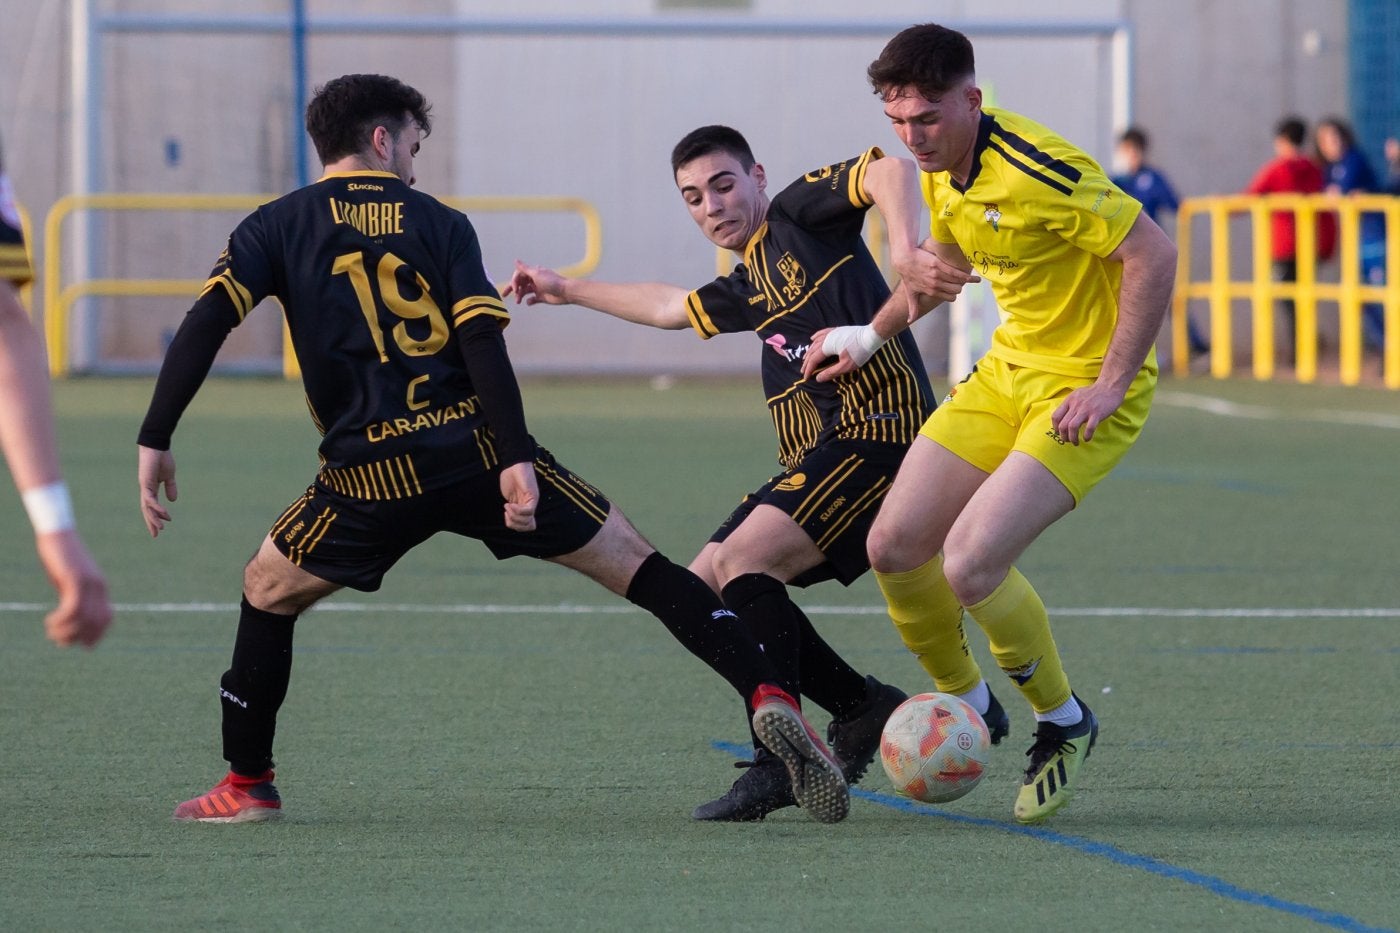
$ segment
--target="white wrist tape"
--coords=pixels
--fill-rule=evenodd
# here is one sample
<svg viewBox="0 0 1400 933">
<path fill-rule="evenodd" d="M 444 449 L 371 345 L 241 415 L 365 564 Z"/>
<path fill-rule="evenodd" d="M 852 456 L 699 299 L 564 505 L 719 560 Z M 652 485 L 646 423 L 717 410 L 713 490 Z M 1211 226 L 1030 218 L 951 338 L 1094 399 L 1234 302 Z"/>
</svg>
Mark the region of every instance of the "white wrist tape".
<svg viewBox="0 0 1400 933">
<path fill-rule="evenodd" d="M 62 481 L 31 489 L 22 493 L 22 500 L 36 534 L 42 534 L 69 530 L 75 526 L 73 509 L 68 489 Z"/>
<path fill-rule="evenodd" d="M 876 333 L 872 324 L 858 326 L 853 325 L 838 327 L 829 332 L 823 342 L 822 349 L 827 355 L 838 357 L 844 351 L 856 366 L 863 365 L 887 341 Z"/>
</svg>

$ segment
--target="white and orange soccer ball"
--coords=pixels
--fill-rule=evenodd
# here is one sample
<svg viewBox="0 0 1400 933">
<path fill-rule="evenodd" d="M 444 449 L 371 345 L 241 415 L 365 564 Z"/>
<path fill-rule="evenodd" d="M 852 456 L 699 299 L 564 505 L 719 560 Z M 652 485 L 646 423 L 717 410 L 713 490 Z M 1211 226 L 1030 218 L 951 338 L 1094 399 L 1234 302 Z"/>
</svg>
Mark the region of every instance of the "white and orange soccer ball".
<svg viewBox="0 0 1400 933">
<path fill-rule="evenodd" d="M 964 796 L 980 782 L 989 758 L 990 737 L 984 721 L 971 705 L 954 696 L 940 693 L 924 693 L 909 698 L 892 713 L 883 730 L 880 749 L 883 767 L 898 793 L 924 802 L 945 803 Z"/>
</svg>

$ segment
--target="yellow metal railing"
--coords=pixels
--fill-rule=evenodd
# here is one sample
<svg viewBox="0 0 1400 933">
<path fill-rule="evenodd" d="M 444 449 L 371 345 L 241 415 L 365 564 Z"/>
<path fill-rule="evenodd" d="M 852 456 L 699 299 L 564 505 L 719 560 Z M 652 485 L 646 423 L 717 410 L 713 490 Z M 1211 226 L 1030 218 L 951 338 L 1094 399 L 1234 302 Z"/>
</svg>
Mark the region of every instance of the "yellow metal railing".
<svg viewBox="0 0 1400 933">
<path fill-rule="evenodd" d="M 63 287 L 62 238 L 64 221 L 78 211 L 249 211 L 274 199 L 277 195 L 125 194 L 68 195 L 54 204 L 44 223 L 45 262 L 44 266 L 45 324 L 51 373 L 57 377 L 68 373 L 68 321 L 73 304 L 84 296 L 125 297 L 196 297 L 207 279 L 81 279 Z M 584 223 L 584 257 L 559 271 L 570 276 L 588 275 L 597 268 L 601 258 L 602 222 L 593 204 L 575 197 L 443 197 L 444 203 L 467 212 L 545 213 L 570 213 L 578 215 Z M 282 369 L 285 376 L 295 379 L 300 372 L 284 326 Z"/>
<path fill-rule="evenodd" d="M 1383 380 L 1388 388 L 1400 388 L 1400 198 L 1381 195 L 1278 195 L 1256 196 L 1234 195 L 1183 200 L 1178 216 L 1179 261 L 1171 321 L 1174 371 L 1181 376 L 1189 372 L 1187 314 L 1190 300 L 1206 300 L 1210 314 L 1210 373 L 1222 379 L 1231 375 L 1234 368 L 1232 302 L 1240 298 L 1251 302 L 1252 369 L 1255 379 L 1268 380 L 1274 377 L 1275 357 L 1274 309 L 1277 300 L 1292 299 L 1295 310 L 1295 374 L 1298 382 L 1314 383 L 1318 370 L 1318 304 L 1326 301 L 1337 304 L 1339 325 L 1338 376 L 1343 385 L 1359 384 L 1362 371 L 1362 304 L 1381 303 L 1384 317 Z M 1371 211 L 1385 215 L 1387 232 L 1386 285 L 1369 285 L 1360 279 L 1360 216 Z M 1277 211 L 1292 211 L 1295 220 L 1297 267 L 1295 283 L 1273 281 L 1271 215 Z M 1319 281 L 1316 242 L 1316 217 L 1322 212 L 1335 212 L 1339 221 L 1338 281 Z M 1251 229 L 1251 271 L 1248 279 L 1236 280 L 1231 273 L 1232 244 L 1231 217 L 1248 215 Z M 1193 220 L 1201 215 L 1208 219 L 1210 255 L 1208 277 L 1196 280 L 1191 272 Z"/>
</svg>

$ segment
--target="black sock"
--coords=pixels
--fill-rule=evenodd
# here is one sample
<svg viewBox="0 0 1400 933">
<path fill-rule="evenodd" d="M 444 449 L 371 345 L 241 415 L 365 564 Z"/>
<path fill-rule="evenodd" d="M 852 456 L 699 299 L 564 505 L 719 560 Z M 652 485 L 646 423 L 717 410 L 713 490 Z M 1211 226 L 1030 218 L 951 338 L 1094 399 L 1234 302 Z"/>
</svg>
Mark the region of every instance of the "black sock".
<svg viewBox="0 0 1400 933">
<path fill-rule="evenodd" d="M 675 564 L 658 552 L 654 552 L 640 566 L 629 585 L 626 596 L 629 601 L 655 615 L 685 648 L 716 671 L 737 691 L 747 704 L 760 683 L 778 683 L 778 676 L 765 656 L 711 589 L 692 572 Z"/>
<path fill-rule="evenodd" d="M 244 597 L 242 604 L 231 667 L 222 677 L 220 694 L 223 716 L 224 755 L 235 774 L 259 776 L 273 766 L 272 748 L 278 711 L 286 695 L 290 676 L 295 615 L 279 615 L 254 608 Z"/>
<path fill-rule="evenodd" d="M 821 637 L 801 608 L 793 604 L 792 611 L 798 620 L 800 636 L 801 674 L 801 690 L 810 699 L 836 717 L 842 716 L 858 708 L 867 698 L 867 680 L 854 669 Z"/>
<path fill-rule="evenodd" d="M 794 607 L 782 582 L 766 574 L 750 573 L 737 576 L 722 588 L 721 595 L 725 605 L 737 615 L 748 633 L 760 646 L 779 676 L 778 684 L 795 698 L 799 695 L 801 684 L 801 633 Z"/>
</svg>

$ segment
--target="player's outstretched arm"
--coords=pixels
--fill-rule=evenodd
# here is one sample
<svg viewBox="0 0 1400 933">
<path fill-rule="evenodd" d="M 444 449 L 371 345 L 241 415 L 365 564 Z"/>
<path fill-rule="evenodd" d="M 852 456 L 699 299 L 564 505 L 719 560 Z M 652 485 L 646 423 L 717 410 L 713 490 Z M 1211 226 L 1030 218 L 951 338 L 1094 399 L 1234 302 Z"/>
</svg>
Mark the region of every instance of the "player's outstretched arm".
<svg viewBox="0 0 1400 933">
<path fill-rule="evenodd" d="M 52 408 L 43 343 L 8 280 L 0 281 L 0 399 L 0 444 L 35 528 L 38 557 L 59 598 L 59 606 L 46 617 L 46 635 L 57 644 L 93 646 L 100 640 L 113 618 L 105 578 L 74 528 L 71 504 L 60 473 L 52 417 Z"/>
<path fill-rule="evenodd" d="M 1096 382 L 1070 393 L 1052 415 L 1052 425 L 1059 436 L 1073 444 L 1091 440 L 1098 425 L 1117 411 L 1155 342 L 1168 308 L 1175 277 L 1177 257 L 1175 246 L 1158 225 L 1141 213 L 1119 246 L 1107 259 L 1123 263 L 1117 323 Z"/>
<path fill-rule="evenodd" d="M 889 156 L 870 162 L 864 177 L 865 192 L 879 210 L 887 228 L 892 264 L 901 281 L 909 286 L 906 291 L 910 322 L 929 309 L 918 310 L 920 297 L 949 300 L 949 288 L 953 285 L 953 297 L 964 282 L 949 277 L 952 272 L 966 273 L 969 267 L 960 255 L 946 259 L 930 248 L 921 248 L 920 221 L 924 201 L 919 185 L 917 167 L 911 160 Z"/>
<path fill-rule="evenodd" d="M 517 303 L 558 305 L 571 304 L 586 307 L 631 322 L 664 329 L 685 329 L 689 324 L 685 306 L 688 292 L 679 287 L 661 283 L 610 283 L 565 277 L 550 268 L 528 265 L 517 260 L 512 278 L 502 291 L 504 297 L 515 296 Z"/>
<path fill-rule="evenodd" d="M 17 487 L 21 492 L 61 482 L 52 414 L 52 406 L 47 367 L 42 339 L 29 318 L 10 280 L 0 278 L 0 395 L 5 401 L 0 407 L 0 443 Z"/>
<path fill-rule="evenodd" d="M 178 497 L 175 475 L 176 468 L 173 454 L 168 450 L 160 450 L 138 445 L 138 481 L 141 513 L 149 534 L 154 538 L 172 519 L 168 510 L 161 504 L 160 495 L 162 488 L 168 501 L 175 502 Z"/>
<path fill-rule="evenodd" d="M 940 269 L 941 280 L 933 295 L 917 294 L 910 300 L 907 283 L 901 281 L 868 325 L 852 325 L 821 330 L 813 335 L 811 346 L 803 361 L 804 378 L 814 377 L 821 382 L 829 381 L 854 370 L 865 363 L 887 340 L 909 327 L 913 322 L 939 305 L 956 297 L 965 284 L 980 281 L 969 269 L 960 249 L 956 245 L 927 240 L 922 248 L 931 252 Z M 835 362 L 825 362 L 835 356 Z"/>
<path fill-rule="evenodd" d="M 38 535 L 36 539 L 37 551 L 45 572 L 58 595 L 59 605 L 46 616 L 45 627 L 47 638 L 61 646 L 81 645 L 92 648 L 103 636 L 114 618 L 105 578 L 74 528 L 69 530 Z"/>
</svg>

